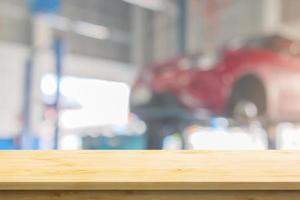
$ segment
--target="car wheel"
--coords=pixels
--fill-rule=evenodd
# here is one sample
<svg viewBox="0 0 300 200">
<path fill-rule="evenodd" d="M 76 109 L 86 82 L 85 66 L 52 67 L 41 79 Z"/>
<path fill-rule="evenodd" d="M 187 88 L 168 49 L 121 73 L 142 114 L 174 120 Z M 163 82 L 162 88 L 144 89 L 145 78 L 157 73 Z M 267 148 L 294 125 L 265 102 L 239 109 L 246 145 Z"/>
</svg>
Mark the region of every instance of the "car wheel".
<svg viewBox="0 0 300 200">
<path fill-rule="evenodd" d="M 232 91 L 227 107 L 227 116 L 239 122 L 249 122 L 252 120 L 265 120 L 265 115 L 267 106 L 266 95 L 266 91 L 264 85 L 260 79 L 253 75 L 246 75 L 238 80 L 233 86 Z"/>
</svg>

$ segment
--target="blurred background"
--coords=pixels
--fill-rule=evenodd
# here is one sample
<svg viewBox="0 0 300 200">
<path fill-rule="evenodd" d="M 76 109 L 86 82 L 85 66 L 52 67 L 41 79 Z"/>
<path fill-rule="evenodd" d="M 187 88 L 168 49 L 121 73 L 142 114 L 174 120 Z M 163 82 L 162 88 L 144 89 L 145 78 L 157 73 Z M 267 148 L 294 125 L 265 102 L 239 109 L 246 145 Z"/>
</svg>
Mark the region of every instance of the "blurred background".
<svg viewBox="0 0 300 200">
<path fill-rule="evenodd" d="M 294 0 L 108 0 L 0 0 L 0 149 L 300 149 L 300 28 L 300 1 Z"/>
</svg>

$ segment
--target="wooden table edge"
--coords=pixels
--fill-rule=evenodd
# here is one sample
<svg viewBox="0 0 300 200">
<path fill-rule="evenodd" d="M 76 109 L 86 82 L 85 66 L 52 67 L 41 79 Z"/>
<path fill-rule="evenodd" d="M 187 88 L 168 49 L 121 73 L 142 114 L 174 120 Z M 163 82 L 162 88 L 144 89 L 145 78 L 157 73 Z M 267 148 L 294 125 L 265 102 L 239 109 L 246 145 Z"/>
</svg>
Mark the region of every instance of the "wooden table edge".
<svg viewBox="0 0 300 200">
<path fill-rule="evenodd" d="M 150 190 L 148 191 L 155 190 L 195 190 L 202 191 L 209 190 L 300 190 L 300 182 L 196 182 L 192 183 L 174 182 L 149 182 L 145 183 L 133 182 L 128 183 L 120 182 L 100 182 L 102 183 L 94 182 L 34 182 L 36 183 L 30 182 L 0 182 L 0 190 L 66 190 L 84 190 L 82 191 L 91 190 Z"/>
</svg>

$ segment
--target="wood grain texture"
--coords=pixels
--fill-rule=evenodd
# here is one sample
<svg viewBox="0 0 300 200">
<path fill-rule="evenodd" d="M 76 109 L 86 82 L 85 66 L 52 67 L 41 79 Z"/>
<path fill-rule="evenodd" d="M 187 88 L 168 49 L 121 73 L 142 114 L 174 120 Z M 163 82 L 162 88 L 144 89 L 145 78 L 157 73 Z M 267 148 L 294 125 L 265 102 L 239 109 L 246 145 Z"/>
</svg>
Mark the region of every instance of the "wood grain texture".
<svg viewBox="0 0 300 200">
<path fill-rule="evenodd" d="M 300 190 L 300 151 L 241 151 L 237 152 L 231 151 L 0 151 L 0 190 Z"/>
<path fill-rule="evenodd" d="M 299 200 L 300 196 L 300 191 L 0 191 L 0 195 L 1 199 L 10 200 L 196 200 L 194 199 L 205 200 Z"/>
</svg>

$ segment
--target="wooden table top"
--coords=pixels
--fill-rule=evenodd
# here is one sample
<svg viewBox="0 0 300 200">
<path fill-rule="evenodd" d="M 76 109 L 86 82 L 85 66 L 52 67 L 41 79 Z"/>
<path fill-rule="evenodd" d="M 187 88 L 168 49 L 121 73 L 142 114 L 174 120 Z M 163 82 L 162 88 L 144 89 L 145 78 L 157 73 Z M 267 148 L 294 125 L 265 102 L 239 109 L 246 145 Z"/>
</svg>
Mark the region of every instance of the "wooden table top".
<svg viewBox="0 0 300 200">
<path fill-rule="evenodd" d="M 0 151 L 0 190 L 300 190 L 300 151 Z"/>
</svg>

